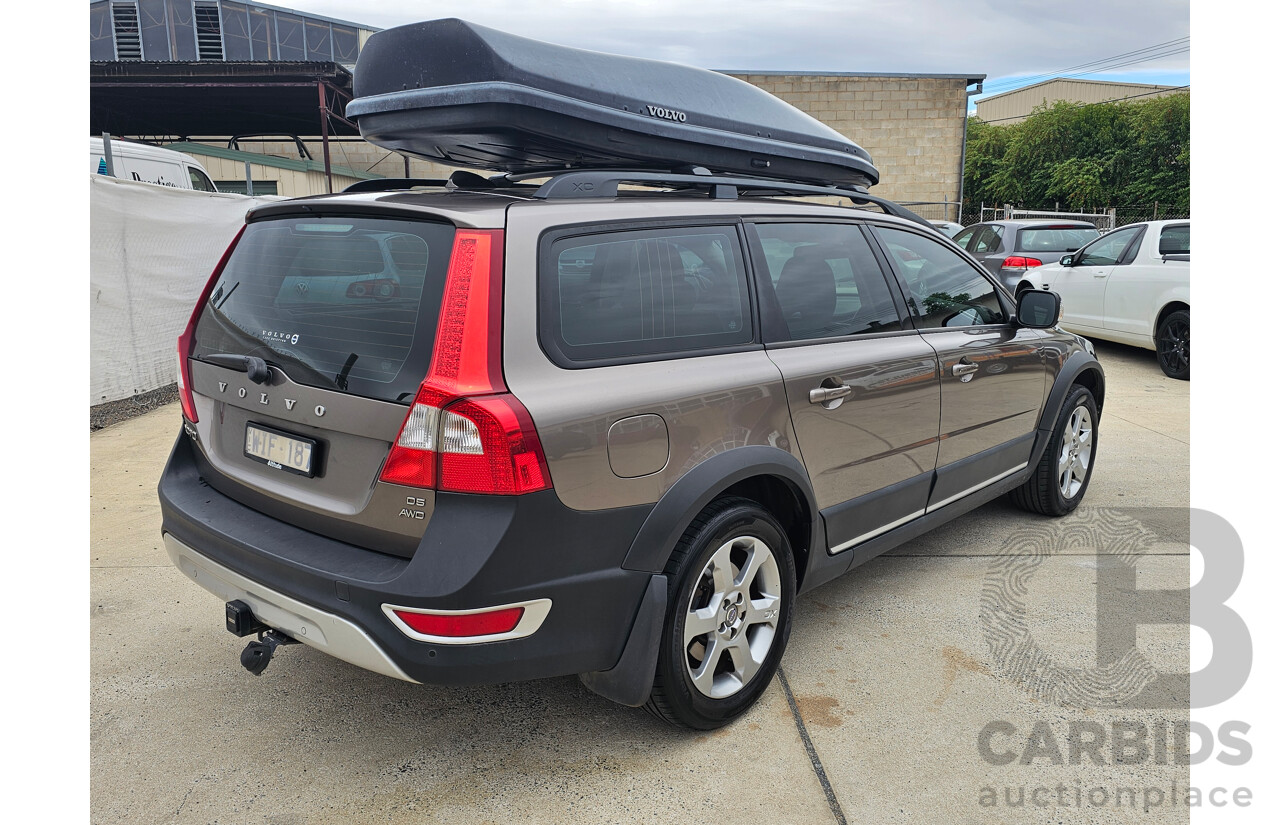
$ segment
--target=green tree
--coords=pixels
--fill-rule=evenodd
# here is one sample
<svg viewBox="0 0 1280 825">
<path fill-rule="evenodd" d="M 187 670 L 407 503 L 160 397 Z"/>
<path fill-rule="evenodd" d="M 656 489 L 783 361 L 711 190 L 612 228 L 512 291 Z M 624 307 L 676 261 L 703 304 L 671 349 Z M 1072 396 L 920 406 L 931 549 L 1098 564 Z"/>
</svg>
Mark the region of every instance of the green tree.
<svg viewBox="0 0 1280 825">
<path fill-rule="evenodd" d="M 1143 101 L 1084 105 L 1064 102 L 1038 107 L 1026 120 L 1008 126 L 969 118 L 965 172 L 965 192 L 968 202 L 1013 203 L 1029 208 L 1051 209 L 1057 203 L 1077 211 L 1157 201 L 1189 211 L 1190 123 L 1189 94 L 1178 94 Z"/>
</svg>

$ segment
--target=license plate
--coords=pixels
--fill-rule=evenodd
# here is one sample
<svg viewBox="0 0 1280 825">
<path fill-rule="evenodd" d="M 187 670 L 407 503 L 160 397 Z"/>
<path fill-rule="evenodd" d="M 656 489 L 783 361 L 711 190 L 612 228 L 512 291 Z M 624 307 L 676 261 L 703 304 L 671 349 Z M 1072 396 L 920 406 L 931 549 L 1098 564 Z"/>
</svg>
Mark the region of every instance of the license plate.
<svg viewBox="0 0 1280 825">
<path fill-rule="evenodd" d="M 286 434 L 257 425 L 250 424 L 246 426 L 244 451 L 247 457 L 284 471 L 310 477 L 314 476 L 313 461 L 316 451 L 316 441 Z"/>
</svg>

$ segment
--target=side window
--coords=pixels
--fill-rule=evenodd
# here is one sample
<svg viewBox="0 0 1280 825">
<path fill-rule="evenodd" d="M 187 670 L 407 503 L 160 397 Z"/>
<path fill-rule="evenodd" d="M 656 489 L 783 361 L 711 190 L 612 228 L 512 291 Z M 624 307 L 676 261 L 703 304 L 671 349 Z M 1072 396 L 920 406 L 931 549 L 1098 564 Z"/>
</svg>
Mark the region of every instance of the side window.
<svg viewBox="0 0 1280 825">
<path fill-rule="evenodd" d="M 983 227 L 972 227 L 961 232 L 953 237 L 953 242 L 963 249 L 967 249 L 970 241 L 976 233 L 980 231 Z"/>
<path fill-rule="evenodd" d="M 206 191 L 210 192 L 217 191 L 211 180 L 201 171 L 192 167 L 188 167 L 190 181 L 193 189 L 199 191 Z"/>
<path fill-rule="evenodd" d="M 1186 255 L 1190 254 L 1190 228 L 1189 224 L 1165 226 L 1161 231 L 1158 247 L 1158 251 L 1160 255 L 1175 254 L 1181 254 Z"/>
<path fill-rule="evenodd" d="M 908 231 L 886 227 L 877 227 L 875 231 L 884 243 L 908 289 L 909 303 L 920 328 L 943 328 L 1006 323 L 1007 319 L 995 286 L 977 269 L 950 249 L 932 240 Z"/>
<path fill-rule="evenodd" d="M 771 283 L 791 340 L 799 340 L 901 330 L 902 326 L 888 283 L 865 237 L 856 225 L 828 223 L 803 224 L 762 223 L 756 225 Z"/>
<path fill-rule="evenodd" d="M 972 251 L 975 254 L 995 252 L 999 248 L 1002 231 L 1001 227 L 987 226 L 978 237 L 977 241 Z"/>
<path fill-rule="evenodd" d="M 1122 229 L 1113 230 L 1087 246 L 1081 249 L 1075 265 L 1080 266 L 1107 266 L 1116 264 L 1128 245 L 1141 230 L 1141 225 Z"/>
<path fill-rule="evenodd" d="M 540 271 L 540 312 L 543 333 L 568 360 L 583 361 L 685 351 L 748 343 L 753 340 L 745 272 L 737 231 L 733 226 L 638 230 L 562 237 L 551 242 Z"/>
</svg>

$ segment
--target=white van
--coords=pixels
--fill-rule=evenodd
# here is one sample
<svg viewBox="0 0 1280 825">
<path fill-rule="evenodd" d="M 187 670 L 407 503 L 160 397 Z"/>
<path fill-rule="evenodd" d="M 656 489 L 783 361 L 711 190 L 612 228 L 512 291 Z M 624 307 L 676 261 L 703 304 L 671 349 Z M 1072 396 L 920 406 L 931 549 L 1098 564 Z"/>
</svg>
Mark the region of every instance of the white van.
<svg viewBox="0 0 1280 825">
<path fill-rule="evenodd" d="M 216 192 L 216 187 L 203 167 L 191 156 L 172 150 L 150 145 L 113 139 L 111 143 L 115 177 L 177 188 Z M 108 174 L 102 137 L 90 137 L 90 174 Z"/>
</svg>

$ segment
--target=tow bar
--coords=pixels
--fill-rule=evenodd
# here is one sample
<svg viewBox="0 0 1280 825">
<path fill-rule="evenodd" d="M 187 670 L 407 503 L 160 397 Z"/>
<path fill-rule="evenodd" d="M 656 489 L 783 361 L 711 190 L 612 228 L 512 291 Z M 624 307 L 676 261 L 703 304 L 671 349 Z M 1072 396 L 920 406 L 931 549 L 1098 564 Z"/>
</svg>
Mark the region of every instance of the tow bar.
<svg viewBox="0 0 1280 825">
<path fill-rule="evenodd" d="M 297 640 L 280 631 L 270 628 L 258 620 L 252 613 L 250 606 L 240 599 L 226 603 L 226 625 L 228 630 L 239 637 L 243 637 L 256 633 L 259 639 L 249 642 L 239 658 L 242 666 L 254 675 L 260 675 L 268 666 L 278 646 L 298 644 Z"/>
</svg>

